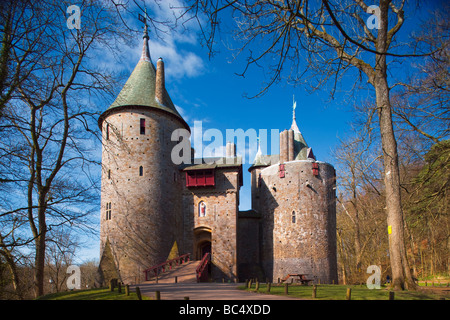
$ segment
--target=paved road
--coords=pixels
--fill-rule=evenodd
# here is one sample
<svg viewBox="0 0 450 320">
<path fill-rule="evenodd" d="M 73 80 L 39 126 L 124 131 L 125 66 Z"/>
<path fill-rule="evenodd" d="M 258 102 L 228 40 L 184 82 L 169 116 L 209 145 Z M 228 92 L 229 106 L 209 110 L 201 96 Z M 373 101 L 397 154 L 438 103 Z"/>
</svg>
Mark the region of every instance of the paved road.
<svg viewBox="0 0 450 320">
<path fill-rule="evenodd" d="M 183 300 L 187 295 L 190 300 L 299 300 L 294 298 L 282 296 L 248 292 L 237 289 L 237 286 L 244 284 L 226 283 L 178 283 L 166 284 L 144 283 L 138 285 L 142 294 L 151 297 L 155 297 L 155 291 L 160 291 L 162 301 L 163 300 Z"/>
</svg>

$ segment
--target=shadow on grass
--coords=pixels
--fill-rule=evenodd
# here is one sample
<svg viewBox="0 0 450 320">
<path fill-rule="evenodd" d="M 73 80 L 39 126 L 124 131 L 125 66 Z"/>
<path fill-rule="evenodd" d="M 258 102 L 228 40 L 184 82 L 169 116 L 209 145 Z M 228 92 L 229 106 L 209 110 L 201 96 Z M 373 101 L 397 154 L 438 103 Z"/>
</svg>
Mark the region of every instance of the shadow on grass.
<svg viewBox="0 0 450 320">
<path fill-rule="evenodd" d="M 137 296 L 135 292 L 130 292 L 130 296 L 126 296 L 124 292 L 120 293 L 116 290 L 112 292 L 107 288 L 99 288 L 101 289 L 78 290 L 56 293 L 46 295 L 39 298 L 36 300 L 138 300 Z M 147 296 L 142 298 L 146 301 Z"/>
<path fill-rule="evenodd" d="M 345 300 L 346 296 L 347 288 L 351 288 L 351 300 L 389 300 L 389 289 L 385 287 L 370 290 L 366 286 L 354 285 L 356 286 L 336 285 L 317 285 L 316 296 L 316 300 Z M 413 291 L 395 292 L 395 300 L 437 300 L 444 296 L 419 290 L 417 291 Z M 312 299 L 313 286 L 295 285 L 290 285 L 288 289 L 289 296 L 307 299 Z M 284 285 L 272 285 L 271 288 L 270 294 L 280 295 L 284 295 Z M 261 293 L 267 293 L 267 284 L 260 284 L 259 291 Z M 251 290 L 242 286 L 238 288 L 249 291 L 255 291 L 254 284 Z"/>
</svg>

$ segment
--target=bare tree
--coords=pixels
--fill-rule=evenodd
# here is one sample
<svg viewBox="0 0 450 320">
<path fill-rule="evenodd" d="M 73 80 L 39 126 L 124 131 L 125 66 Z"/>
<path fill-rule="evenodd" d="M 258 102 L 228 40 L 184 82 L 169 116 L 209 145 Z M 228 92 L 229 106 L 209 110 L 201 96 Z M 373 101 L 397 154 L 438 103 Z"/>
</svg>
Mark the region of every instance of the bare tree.
<svg viewBox="0 0 450 320">
<path fill-rule="evenodd" d="M 449 138 L 450 132 L 450 84 L 449 71 L 450 63 L 450 23 L 448 18 L 449 10 L 448 6 L 444 12 L 437 12 L 434 16 L 421 26 L 420 32 L 416 37 L 416 42 L 425 43 L 434 53 L 422 61 L 416 63 L 412 69 L 413 74 L 409 76 L 405 81 L 400 82 L 401 88 L 393 97 L 393 111 L 396 122 L 396 126 L 402 130 L 418 133 L 429 141 L 429 147 L 433 144 L 438 143 L 443 139 Z M 435 50 L 442 47 L 442 50 Z"/>
<path fill-rule="evenodd" d="M 272 0 L 264 1 L 240 1 L 225 0 L 221 1 L 189 1 L 185 13 L 198 21 L 202 29 L 204 42 L 212 53 L 223 16 L 229 13 L 235 24 L 235 33 L 241 41 L 238 53 L 247 53 L 247 65 L 242 74 L 243 76 L 251 66 L 266 66 L 271 79 L 263 86 L 260 94 L 264 93 L 286 73 L 286 68 L 292 82 L 299 83 L 305 73 L 313 76 L 315 88 L 320 87 L 330 79 L 334 82 L 332 94 L 344 73 L 358 71 L 360 79 L 366 79 L 374 90 L 382 145 L 385 178 L 387 223 L 392 231 L 389 235 L 389 245 L 394 289 L 415 288 L 407 260 L 404 236 L 404 222 L 401 201 L 397 144 L 394 132 L 388 73 L 388 63 L 394 59 L 402 60 L 412 57 L 418 58 L 434 53 L 421 46 L 409 47 L 408 39 L 401 39 L 403 44 L 396 41 L 405 19 L 414 9 L 411 5 L 405 7 L 405 1 L 380 0 L 376 7 L 369 7 L 363 0 L 345 1 Z M 374 25 L 366 23 L 368 12 L 373 14 Z M 444 49 L 440 47 L 435 52 Z M 307 61 L 306 65 L 300 61 Z"/>
<path fill-rule="evenodd" d="M 399 147 L 400 180 L 402 193 L 402 205 L 405 216 L 405 230 L 408 259 L 415 278 L 435 276 L 440 273 L 446 273 L 448 269 L 448 219 L 449 159 L 448 139 L 434 144 L 434 133 L 444 128 L 445 119 L 439 120 L 438 116 L 429 118 L 423 117 L 423 111 L 434 106 L 419 105 L 417 110 L 409 110 L 408 121 L 414 121 L 414 126 L 421 126 L 418 131 L 399 116 L 396 120 L 395 126 Z M 376 110 L 373 106 L 363 104 L 355 109 L 355 115 L 348 137 L 340 141 L 333 153 L 337 170 L 339 195 L 337 212 L 338 258 L 342 280 L 346 283 L 360 282 L 365 280 L 364 265 L 375 264 L 382 266 L 383 273 L 390 274 L 390 269 L 385 264 L 388 239 L 374 231 L 387 229 L 379 218 L 384 216 L 384 210 L 381 205 L 384 195 L 384 188 L 380 183 L 382 179 L 382 166 L 380 159 L 379 136 L 373 122 L 373 115 Z M 394 101 L 395 108 L 399 108 L 398 101 L 395 96 Z M 434 126 L 424 126 L 422 121 L 432 123 Z"/>
<path fill-rule="evenodd" d="M 34 41 L 24 41 L 28 32 L 33 29 L 38 29 L 46 23 L 42 16 L 33 18 L 34 25 L 31 24 L 31 19 L 23 18 L 24 12 L 27 6 L 37 8 L 37 6 L 25 0 L 21 1 L 17 1 L 5 0 L 0 3 L 0 33 L 2 37 L 1 43 L 0 60 L 0 117 L 6 104 L 13 96 L 16 92 L 18 85 L 26 79 L 35 65 L 34 60 L 30 57 L 32 52 L 39 52 L 39 54 L 46 54 L 39 49 L 42 49 L 39 37 L 35 38 Z M 15 56 L 15 50 L 21 48 L 25 52 L 14 64 Z"/>
<path fill-rule="evenodd" d="M 359 108 L 359 111 L 354 111 L 361 116 L 351 127 L 350 137 L 344 140 L 340 138 L 340 144 L 332 151 L 333 155 L 336 160 L 337 174 L 339 177 L 339 193 L 338 202 L 352 223 L 354 246 L 355 266 L 356 270 L 360 270 L 362 265 L 362 258 L 369 239 L 363 235 L 361 219 L 367 219 L 366 209 L 362 198 L 374 192 L 378 197 L 382 191 L 376 181 L 380 179 L 380 171 L 377 170 L 381 157 L 377 143 L 379 140 L 374 125 L 374 114 L 376 110 L 370 104 L 364 108 Z M 372 234 L 378 228 L 373 228 L 366 233 Z"/>
<path fill-rule="evenodd" d="M 50 232 L 46 251 L 46 272 L 48 276 L 50 285 L 52 286 L 52 291 L 60 292 L 65 286 L 68 275 L 66 272 L 68 266 L 72 264 L 75 252 L 79 245 L 77 239 L 68 228 L 60 227 Z"/>
<path fill-rule="evenodd" d="M 56 1 L 39 1 L 39 6 L 31 6 L 29 2 L 24 2 L 24 11 L 19 15 L 13 16 L 15 25 L 26 22 L 31 25 L 41 21 L 36 29 L 32 28 L 23 33 L 23 39 L 11 48 L 11 60 L 22 71 L 20 65 L 24 56 L 34 63 L 27 77 L 16 83 L 16 95 L 8 100 L 1 119 L 0 170 L 5 185 L 1 189 L 1 249 L 6 253 L 18 248 L 33 245 L 35 252 L 34 265 L 35 296 L 44 295 L 44 272 L 46 247 L 49 232 L 65 224 L 88 232 L 92 225 L 92 213 L 97 205 L 99 176 L 93 168 L 99 165 L 99 160 L 94 151 L 98 142 L 96 116 L 100 110 L 96 104 L 111 96 L 114 90 L 112 73 L 100 67 L 98 61 L 92 60 L 92 55 L 103 55 L 109 50 L 119 50 L 120 41 L 129 38 L 122 30 L 113 5 L 91 0 L 86 0 L 79 3 L 81 21 L 80 29 L 69 29 L 67 23 L 67 4 Z M 39 51 L 30 45 L 34 42 L 40 42 Z"/>
</svg>

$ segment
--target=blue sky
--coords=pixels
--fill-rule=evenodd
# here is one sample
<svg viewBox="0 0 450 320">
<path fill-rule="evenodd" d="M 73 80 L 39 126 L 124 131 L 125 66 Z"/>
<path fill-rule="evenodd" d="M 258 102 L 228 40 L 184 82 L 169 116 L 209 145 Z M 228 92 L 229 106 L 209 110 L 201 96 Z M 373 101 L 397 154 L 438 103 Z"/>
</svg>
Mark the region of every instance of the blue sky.
<svg viewBox="0 0 450 320">
<path fill-rule="evenodd" d="M 307 92 L 307 84 L 294 87 L 285 81 L 273 85 L 267 93 L 261 97 L 252 99 L 244 98 L 245 94 L 252 96 L 259 92 L 267 75 L 260 69 L 251 69 L 244 78 L 236 75 L 244 70 L 245 54 L 234 60 L 231 52 L 226 49 L 225 45 L 234 45 L 231 37 L 224 37 L 216 48 L 221 52 L 209 60 L 207 48 L 202 48 L 198 40 L 198 30 L 196 24 L 188 23 L 188 30 L 169 31 L 160 39 L 150 32 L 150 50 L 153 63 L 161 56 L 165 61 L 166 87 L 174 103 L 188 124 L 193 127 L 194 121 L 202 121 L 203 131 L 212 128 L 219 129 L 225 138 L 225 129 L 268 129 L 277 129 L 281 131 L 289 128 L 292 122 L 292 102 L 294 94 L 297 102 L 296 116 L 298 125 L 307 143 L 312 148 L 317 159 L 333 164 L 332 149 L 337 147 L 340 138 L 344 138 L 348 132 L 348 127 L 352 119 L 353 104 L 375 99 L 372 88 L 358 91 L 357 94 L 351 91 L 357 72 L 349 72 L 340 82 L 333 100 L 330 99 L 331 84 L 312 93 Z M 127 77 L 138 62 L 142 47 L 142 39 L 140 34 L 133 44 L 124 48 L 121 54 L 123 58 L 121 66 L 104 56 L 104 64 L 110 63 Z M 180 0 L 162 1 L 159 7 L 152 1 L 146 0 L 149 15 L 155 18 L 163 19 L 172 17 L 171 7 L 180 5 Z M 244 175 L 243 179 L 244 183 L 240 195 L 240 210 L 247 210 L 251 208 L 249 162 L 247 157 L 243 169 Z M 98 238 L 86 243 L 86 248 L 79 252 L 79 261 L 98 257 Z M 129 16 L 127 22 L 137 29 L 142 27 L 142 23 L 138 22 L 136 9 L 136 16 Z M 250 160 L 252 160 L 256 151 L 256 145 L 249 145 Z M 418 23 L 412 19 L 404 27 L 409 30 Z M 396 72 L 404 72 L 404 67 L 398 66 Z M 101 113 L 109 106 L 101 106 Z"/>
<path fill-rule="evenodd" d="M 181 33 L 170 32 L 161 40 L 150 32 L 150 51 L 154 63 L 160 57 L 164 58 L 166 73 L 166 87 L 174 103 L 188 124 L 193 127 L 195 121 L 202 121 L 203 132 L 210 128 L 220 129 L 225 139 L 226 129 L 256 129 L 266 129 L 270 133 L 271 129 L 283 130 L 290 128 L 292 121 L 292 107 L 294 94 L 297 102 L 296 116 L 298 125 L 307 142 L 314 152 L 318 160 L 334 163 L 330 151 L 338 144 L 338 137 L 342 138 L 352 117 L 351 108 L 352 98 L 347 99 L 345 90 L 350 90 L 354 80 L 349 78 L 350 86 L 340 85 L 333 101 L 330 97 L 328 87 L 312 93 L 307 92 L 308 85 L 294 87 L 283 81 L 275 85 L 262 97 L 250 99 L 244 95 L 252 96 L 258 93 L 269 76 L 261 69 L 253 68 L 244 77 L 236 76 L 245 69 L 245 54 L 233 60 L 232 52 L 225 47 L 235 45 L 231 37 L 223 36 L 216 48 L 220 52 L 209 60 L 207 49 L 200 46 L 197 35 L 197 26 L 192 23 L 187 25 L 190 29 Z M 241 190 L 240 209 L 247 210 L 251 208 L 250 198 L 250 176 L 247 170 L 257 150 L 257 145 L 249 145 L 244 160 L 244 185 Z M 147 1 L 148 12 L 162 18 L 169 16 L 169 5 L 175 6 L 177 1 L 165 2 L 158 8 Z M 130 57 L 128 71 L 131 72 L 140 57 L 142 42 L 140 37 Z M 373 92 L 369 90 L 367 94 L 358 96 L 359 100 L 368 99 Z"/>
</svg>

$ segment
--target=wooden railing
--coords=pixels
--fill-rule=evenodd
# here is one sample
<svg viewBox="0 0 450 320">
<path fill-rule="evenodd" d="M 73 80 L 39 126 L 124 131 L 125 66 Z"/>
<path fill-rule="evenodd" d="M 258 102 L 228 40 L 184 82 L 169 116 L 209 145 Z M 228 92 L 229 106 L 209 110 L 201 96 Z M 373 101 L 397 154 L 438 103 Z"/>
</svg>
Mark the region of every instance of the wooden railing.
<svg viewBox="0 0 450 320">
<path fill-rule="evenodd" d="M 191 253 L 187 253 L 175 258 L 156 265 L 149 268 L 144 271 L 146 281 L 149 281 L 151 277 L 156 277 L 161 273 L 165 272 L 168 267 L 168 270 L 171 270 L 173 265 L 180 265 L 189 261 Z"/>
<path fill-rule="evenodd" d="M 205 253 L 205 255 L 203 257 L 196 270 L 197 278 L 197 282 L 206 282 L 208 279 L 208 269 L 207 269 L 209 261 L 210 261 L 210 253 Z"/>
</svg>

